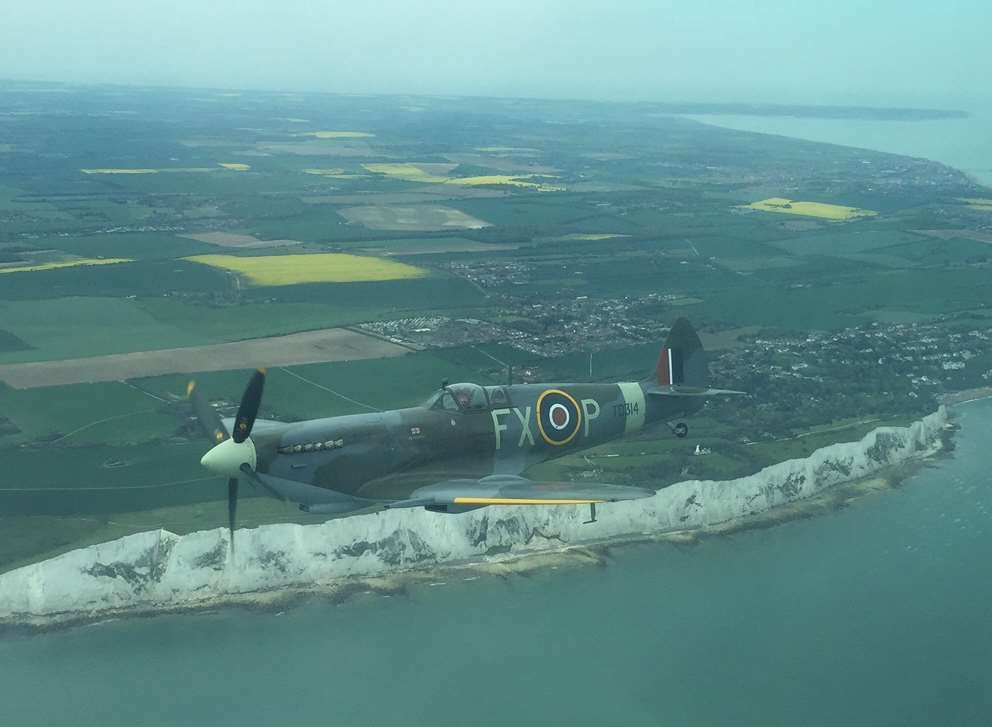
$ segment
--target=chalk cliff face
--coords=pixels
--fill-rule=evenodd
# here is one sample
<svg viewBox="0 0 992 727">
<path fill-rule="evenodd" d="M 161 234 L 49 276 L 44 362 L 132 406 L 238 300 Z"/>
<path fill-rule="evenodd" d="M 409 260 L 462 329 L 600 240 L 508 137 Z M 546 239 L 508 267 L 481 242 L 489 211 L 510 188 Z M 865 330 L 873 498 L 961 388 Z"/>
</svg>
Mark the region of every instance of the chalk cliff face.
<svg viewBox="0 0 992 727">
<path fill-rule="evenodd" d="M 440 515 L 417 510 L 395 510 L 312 525 L 278 524 L 237 531 L 237 556 L 230 558 L 225 528 L 179 536 L 163 530 L 140 533 L 68 553 L 0 575 L 0 624 L 34 623 L 41 624 L 127 612 L 150 612 L 248 601 L 282 589 L 327 589 L 353 578 L 385 575 L 406 570 L 514 557 L 586 543 L 719 525 L 809 497 L 835 485 L 864 477 L 883 468 L 937 451 L 947 416 L 943 408 L 906 428 L 880 427 L 857 442 L 837 444 L 820 449 L 807 458 L 786 461 L 740 479 L 728 481 L 686 481 L 661 490 L 653 498 L 603 505 L 596 525 L 584 525 L 585 507 L 491 507 L 459 515 Z"/>
</svg>

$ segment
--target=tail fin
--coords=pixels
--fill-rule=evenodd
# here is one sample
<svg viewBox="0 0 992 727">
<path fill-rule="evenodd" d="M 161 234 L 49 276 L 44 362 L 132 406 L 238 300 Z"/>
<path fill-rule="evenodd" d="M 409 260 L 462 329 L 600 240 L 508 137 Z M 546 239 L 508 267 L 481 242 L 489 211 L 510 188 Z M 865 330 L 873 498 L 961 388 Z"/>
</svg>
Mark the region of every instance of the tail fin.
<svg viewBox="0 0 992 727">
<path fill-rule="evenodd" d="M 744 393 L 739 391 L 707 388 L 708 360 L 699 337 L 687 319 L 681 317 L 673 325 L 659 356 L 654 379 L 642 383 L 646 394 L 659 397 L 709 397 L 727 395 L 740 395 Z"/>
<path fill-rule="evenodd" d="M 683 385 L 693 387 L 706 387 L 707 365 L 702 344 L 695 330 L 686 318 L 679 318 L 673 325 L 663 348 L 660 353 L 655 372 L 655 383 L 661 386 Z"/>
</svg>

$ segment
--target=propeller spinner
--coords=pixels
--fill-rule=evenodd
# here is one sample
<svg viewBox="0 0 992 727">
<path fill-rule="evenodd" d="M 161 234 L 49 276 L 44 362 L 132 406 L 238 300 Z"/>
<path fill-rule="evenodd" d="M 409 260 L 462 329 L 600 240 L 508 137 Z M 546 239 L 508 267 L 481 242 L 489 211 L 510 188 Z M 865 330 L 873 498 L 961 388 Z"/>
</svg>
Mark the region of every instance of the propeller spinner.
<svg viewBox="0 0 992 727">
<path fill-rule="evenodd" d="M 195 383 L 191 382 L 188 391 L 198 418 L 205 431 L 217 444 L 201 457 L 201 464 L 209 470 L 228 477 L 228 513 L 231 549 L 233 553 L 239 480 L 241 476 L 253 477 L 257 461 L 256 449 L 250 435 L 258 413 L 265 381 L 265 369 L 259 369 L 254 373 L 245 390 L 234 422 L 232 436 L 228 438 L 215 411 L 198 394 Z"/>
</svg>

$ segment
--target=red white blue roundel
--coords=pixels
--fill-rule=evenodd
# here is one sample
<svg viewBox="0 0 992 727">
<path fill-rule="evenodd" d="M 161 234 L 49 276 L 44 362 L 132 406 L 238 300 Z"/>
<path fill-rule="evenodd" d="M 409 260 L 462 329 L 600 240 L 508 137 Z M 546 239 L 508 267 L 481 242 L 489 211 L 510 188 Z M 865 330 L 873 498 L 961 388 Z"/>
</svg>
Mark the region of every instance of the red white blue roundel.
<svg viewBox="0 0 992 727">
<path fill-rule="evenodd" d="M 537 422 L 540 433 L 545 442 L 553 446 L 560 446 L 569 443 L 577 434 L 580 428 L 582 415 L 580 407 L 574 398 L 564 391 L 550 388 L 541 394 L 537 402 Z"/>
</svg>

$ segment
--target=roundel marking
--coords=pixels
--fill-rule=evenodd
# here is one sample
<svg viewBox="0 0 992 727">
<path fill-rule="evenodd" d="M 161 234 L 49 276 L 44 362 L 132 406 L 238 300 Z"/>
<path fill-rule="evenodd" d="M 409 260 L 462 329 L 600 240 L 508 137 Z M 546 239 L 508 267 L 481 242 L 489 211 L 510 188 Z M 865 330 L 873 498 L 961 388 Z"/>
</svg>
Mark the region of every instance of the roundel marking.
<svg viewBox="0 0 992 727">
<path fill-rule="evenodd" d="M 549 418 L 552 426 L 559 431 L 566 428 L 570 421 L 571 417 L 566 407 L 559 403 L 554 403 L 549 410 Z"/>
<path fill-rule="evenodd" d="M 550 389 L 543 392 L 537 400 L 537 423 L 540 434 L 546 443 L 553 446 L 564 446 L 573 440 L 580 430 L 582 411 L 578 403 L 571 395 L 564 391 L 556 389 Z"/>
</svg>

